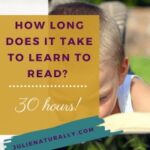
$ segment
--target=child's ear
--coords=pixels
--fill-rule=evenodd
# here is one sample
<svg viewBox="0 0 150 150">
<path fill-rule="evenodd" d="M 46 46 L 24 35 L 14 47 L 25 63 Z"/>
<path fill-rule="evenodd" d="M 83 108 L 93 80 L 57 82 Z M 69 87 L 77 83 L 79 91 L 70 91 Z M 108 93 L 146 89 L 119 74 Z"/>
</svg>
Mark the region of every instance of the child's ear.
<svg viewBox="0 0 150 150">
<path fill-rule="evenodd" d="M 128 73 L 129 66 L 128 62 L 128 58 L 124 58 L 123 62 L 122 63 L 119 68 L 119 84 L 120 86 L 123 82 L 127 73 Z"/>
</svg>

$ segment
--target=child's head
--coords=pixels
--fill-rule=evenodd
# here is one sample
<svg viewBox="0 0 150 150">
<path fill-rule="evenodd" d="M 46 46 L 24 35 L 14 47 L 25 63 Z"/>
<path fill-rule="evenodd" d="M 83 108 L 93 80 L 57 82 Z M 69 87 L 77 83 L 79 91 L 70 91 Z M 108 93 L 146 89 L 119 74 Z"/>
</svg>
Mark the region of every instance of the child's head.
<svg viewBox="0 0 150 150">
<path fill-rule="evenodd" d="M 127 59 L 125 59 L 124 49 L 123 48 L 122 41 L 119 30 L 113 19 L 106 15 L 103 10 L 93 5 L 82 3 L 67 3 L 69 4 L 64 4 L 56 6 L 52 12 L 50 12 L 50 14 L 55 15 L 99 15 L 100 17 L 100 35 L 101 33 L 100 40 L 100 46 L 101 44 L 100 53 L 100 104 L 100 117 L 104 117 L 111 114 L 113 111 L 116 105 L 117 99 L 117 93 L 119 86 L 123 81 L 127 72 L 128 68 L 128 63 Z"/>
</svg>

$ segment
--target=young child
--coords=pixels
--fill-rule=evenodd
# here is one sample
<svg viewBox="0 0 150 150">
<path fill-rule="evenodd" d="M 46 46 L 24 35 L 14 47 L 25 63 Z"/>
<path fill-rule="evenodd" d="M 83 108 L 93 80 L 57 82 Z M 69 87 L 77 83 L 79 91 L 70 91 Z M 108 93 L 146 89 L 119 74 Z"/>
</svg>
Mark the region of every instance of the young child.
<svg viewBox="0 0 150 150">
<path fill-rule="evenodd" d="M 101 28 L 100 31 L 101 40 L 100 57 L 101 57 L 100 64 L 100 96 L 99 117 L 105 117 L 112 114 L 122 112 L 145 112 L 150 111 L 150 88 L 145 82 L 135 75 L 128 74 L 128 60 L 125 56 L 124 50 L 124 46 L 122 40 L 119 29 L 116 24 L 114 20 L 105 13 L 102 9 L 90 4 L 82 3 L 68 3 L 64 4 L 58 5 L 49 13 L 52 15 L 99 15 L 100 17 Z"/>
</svg>

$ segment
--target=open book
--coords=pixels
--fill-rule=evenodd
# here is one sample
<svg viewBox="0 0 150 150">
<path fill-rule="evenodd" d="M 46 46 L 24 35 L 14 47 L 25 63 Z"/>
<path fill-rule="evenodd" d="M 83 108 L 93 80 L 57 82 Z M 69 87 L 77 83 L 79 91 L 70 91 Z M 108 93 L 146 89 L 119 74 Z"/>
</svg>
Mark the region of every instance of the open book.
<svg viewBox="0 0 150 150">
<path fill-rule="evenodd" d="M 136 133 L 140 134 L 145 133 L 150 133 L 150 113 L 144 112 L 140 113 L 142 112 L 133 112 L 131 113 L 120 113 L 109 116 L 105 118 L 104 119 L 105 122 L 102 124 L 100 125 L 104 125 L 106 129 L 108 129 L 112 131 L 122 130 L 124 134 L 132 134 Z"/>
<path fill-rule="evenodd" d="M 106 131 L 107 130 L 111 130 L 111 132 L 123 130 L 123 134 L 137 134 L 150 133 L 150 113 L 143 113 L 137 112 L 133 112 L 131 113 L 120 113 L 108 116 L 109 117 L 104 118 L 104 123 L 99 126 L 105 126 Z M 10 135 L 0 135 L 0 150 L 3 150 L 4 148 L 3 141 L 6 139 L 8 139 L 12 136 Z"/>
</svg>

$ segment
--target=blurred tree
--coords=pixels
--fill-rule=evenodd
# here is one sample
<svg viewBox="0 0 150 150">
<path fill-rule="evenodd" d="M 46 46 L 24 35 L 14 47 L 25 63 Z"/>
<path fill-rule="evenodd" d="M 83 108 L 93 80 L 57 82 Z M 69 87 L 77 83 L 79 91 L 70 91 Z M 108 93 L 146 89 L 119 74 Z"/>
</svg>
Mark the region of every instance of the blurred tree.
<svg viewBox="0 0 150 150">
<path fill-rule="evenodd" d="M 150 0 L 117 0 L 122 2 L 129 6 L 150 6 Z M 105 1 L 117 1 L 115 0 L 80 0 L 83 2 L 87 2 L 91 3 L 98 4 Z"/>
</svg>

